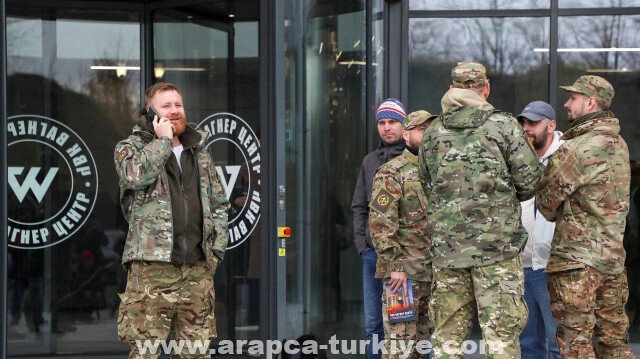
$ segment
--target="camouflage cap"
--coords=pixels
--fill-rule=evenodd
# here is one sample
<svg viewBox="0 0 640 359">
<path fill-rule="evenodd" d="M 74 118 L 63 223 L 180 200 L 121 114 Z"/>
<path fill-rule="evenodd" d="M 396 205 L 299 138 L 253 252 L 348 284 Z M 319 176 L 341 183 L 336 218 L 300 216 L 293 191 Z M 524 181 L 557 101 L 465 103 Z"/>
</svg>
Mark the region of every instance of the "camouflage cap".
<svg viewBox="0 0 640 359">
<path fill-rule="evenodd" d="M 436 115 L 431 115 L 428 111 L 422 110 L 418 110 L 408 114 L 406 118 L 403 123 L 403 130 L 411 130 L 420 125 L 437 117 Z"/>
<path fill-rule="evenodd" d="M 486 72 L 486 68 L 481 63 L 475 62 L 462 62 L 452 69 L 451 74 L 453 86 L 457 88 L 479 88 L 483 86 L 487 83 Z"/>
<path fill-rule="evenodd" d="M 580 93 L 590 97 L 594 97 L 599 104 L 607 110 L 610 106 L 615 93 L 615 92 L 612 86 L 608 81 L 601 77 L 592 75 L 586 75 L 578 78 L 572 86 L 558 86 L 562 89 L 567 91 Z"/>
</svg>

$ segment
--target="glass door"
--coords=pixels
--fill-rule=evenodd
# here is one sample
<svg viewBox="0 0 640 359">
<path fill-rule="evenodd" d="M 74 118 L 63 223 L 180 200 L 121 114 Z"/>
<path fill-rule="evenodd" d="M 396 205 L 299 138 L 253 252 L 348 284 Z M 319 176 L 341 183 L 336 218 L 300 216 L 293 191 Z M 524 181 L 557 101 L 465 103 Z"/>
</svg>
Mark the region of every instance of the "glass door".
<svg viewBox="0 0 640 359">
<path fill-rule="evenodd" d="M 6 245 L 9 253 L 7 280 L 8 294 L 7 352 L 10 356 L 61 353 L 77 354 L 85 352 L 122 353 L 129 347 L 118 342 L 116 333 L 117 295 L 121 270 L 118 246 L 125 233 L 118 203 L 118 186 L 113 167 L 113 149 L 116 141 L 130 132 L 130 117 L 139 102 L 140 74 L 140 37 L 139 12 L 131 10 L 80 10 L 7 6 L 7 118 L 3 125 L 7 135 L 7 169 L 8 173 Z"/>
<path fill-rule="evenodd" d="M 127 226 L 120 211 L 117 178 L 113 166 L 113 150 L 116 143 L 130 134 L 133 126 L 132 115 L 144 103 L 140 91 L 151 83 L 160 81 L 173 82 L 183 93 L 188 123 L 211 134 L 206 144 L 213 157 L 232 207 L 229 214 L 231 238 L 225 258 L 215 277 L 219 338 L 228 340 L 259 339 L 260 295 L 260 227 L 262 206 L 258 78 L 258 9 L 255 1 L 235 12 L 231 2 L 212 1 L 194 6 L 175 6 L 163 1 L 161 7 L 138 4 L 121 5 L 125 10 L 66 9 L 7 6 L 7 151 L 9 179 L 8 200 L 8 245 L 9 249 L 7 346 L 9 356 L 65 353 L 70 355 L 97 354 L 127 355 L 129 345 L 117 341 L 118 293 L 123 291 L 126 275 L 119 261 Z M 151 15 L 152 25 L 143 23 L 147 9 Z"/>
<path fill-rule="evenodd" d="M 261 172 L 258 77 L 259 58 L 258 53 L 258 10 L 250 6 L 234 11 L 233 7 L 214 2 L 197 5 L 152 9 L 153 68 L 154 82 L 164 81 L 175 84 L 182 93 L 188 121 L 192 126 L 210 133 L 206 145 L 216 164 L 216 170 L 223 183 L 231 206 L 229 214 L 229 229 L 230 239 L 224 259 L 215 276 L 217 328 L 219 340 L 246 340 L 259 339 L 260 285 L 260 229 L 262 201 L 260 183 Z"/>
<path fill-rule="evenodd" d="M 367 91 L 376 85 L 381 66 L 377 56 L 383 53 L 381 31 L 367 37 L 368 10 L 366 1 L 357 0 L 336 2 L 287 0 L 287 19 L 291 19 L 287 26 L 286 77 L 285 156 L 288 196 L 286 217 L 292 225 L 295 238 L 288 244 L 286 279 L 287 301 L 286 338 L 294 339 L 307 334 L 315 335 L 319 345 L 325 345 L 331 340 L 364 340 L 364 325 L 362 282 L 362 261 L 354 245 L 351 206 L 351 201 L 362 159 L 366 155 L 369 142 L 377 144 L 373 116 L 367 119 Z M 331 353 L 331 357 L 351 357 L 359 350 L 349 351 L 342 347 L 341 353 Z M 304 33 L 303 40 L 295 34 Z"/>
</svg>

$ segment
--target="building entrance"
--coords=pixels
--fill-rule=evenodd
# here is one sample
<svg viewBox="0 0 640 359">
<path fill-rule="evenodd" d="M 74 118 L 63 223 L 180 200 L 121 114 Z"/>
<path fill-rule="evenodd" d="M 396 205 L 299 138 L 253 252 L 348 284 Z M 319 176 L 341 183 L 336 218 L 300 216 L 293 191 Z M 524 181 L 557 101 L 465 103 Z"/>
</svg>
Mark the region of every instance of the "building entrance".
<svg viewBox="0 0 640 359">
<path fill-rule="evenodd" d="M 128 2 L 82 8 L 87 2 L 71 9 L 57 8 L 44 1 L 41 7 L 7 4 L 7 88 L 8 234 L 7 352 L 9 356 L 106 354 L 126 355 L 130 347 L 117 341 L 118 293 L 123 291 L 126 278 L 120 259 L 128 225 L 120 210 L 118 184 L 113 161 L 114 145 L 132 132 L 134 112 L 144 103 L 143 89 L 159 80 L 175 84 L 182 93 L 189 125 L 211 133 L 205 145 L 212 155 L 232 208 L 229 213 L 230 240 L 225 258 L 215 277 L 218 337 L 231 340 L 259 339 L 260 233 L 262 207 L 258 77 L 258 20 L 257 1 L 236 9 L 222 1 L 190 5 L 163 3 L 162 7 Z"/>
</svg>

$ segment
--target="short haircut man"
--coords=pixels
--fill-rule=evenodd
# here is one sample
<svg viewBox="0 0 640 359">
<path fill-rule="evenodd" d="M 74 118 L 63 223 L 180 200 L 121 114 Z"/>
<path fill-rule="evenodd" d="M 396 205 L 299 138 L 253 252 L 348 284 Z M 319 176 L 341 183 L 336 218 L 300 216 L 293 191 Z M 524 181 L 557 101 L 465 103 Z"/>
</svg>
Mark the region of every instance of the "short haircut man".
<svg viewBox="0 0 640 359">
<path fill-rule="evenodd" d="M 147 340 L 167 340 L 172 332 L 173 339 L 188 340 L 193 344 L 204 343 L 217 336 L 215 321 L 215 296 L 213 278 L 219 263 L 223 259 L 228 241 L 228 211 L 230 207 L 225 190 L 215 170 L 215 165 L 203 144 L 208 134 L 188 126 L 182 96 L 174 85 L 161 82 L 148 87 L 145 97 L 145 107 L 139 111 L 131 135 L 116 144 L 114 152 L 115 168 L 119 178 L 121 206 L 129 226 L 121 261 L 128 271 L 126 289 L 121 295 L 118 319 L 118 339 L 130 344 L 130 358 L 149 357 L 142 354 L 138 344 Z M 158 112 L 149 121 L 147 115 L 151 106 Z M 197 358 L 211 358 L 206 350 Z"/>
<path fill-rule="evenodd" d="M 628 296 L 628 284 L 624 265 L 626 256 L 623 244 L 626 217 L 629 211 L 630 183 L 631 174 L 627 144 L 620 135 L 620 122 L 609 109 L 615 92 L 612 85 L 602 77 L 588 75 L 579 77 L 572 86 L 559 86 L 570 95 L 564 106 L 567 111 L 570 127 L 561 138 L 567 140 L 552 156 L 540 182 L 536 199 L 537 208 L 547 220 L 557 222 L 551 246 L 550 257 L 546 270 L 549 274 L 549 288 L 553 315 L 558 325 L 557 336 L 558 346 L 564 358 L 636 358 L 628 345 L 629 321 L 624 309 Z M 594 341 L 599 346 L 599 355 L 595 354 Z"/>
<path fill-rule="evenodd" d="M 401 353 L 393 352 L 394 348 L 400 351 L 401 345 L 393 341 L 426 341 L 430 339 L 431 328 L 428 312 L 428 305 L 431 283 L 431 267 L 428 253 L 430 240 L 427 231 L 426 215 L 427 201 L 418 174 L 417 155 L 423 133 L 430 122 L 437 117 L 424 110 L 411 112 L 404 121 L 402 133 L 406 143 L 404 152 L 380 167 L 374 177 L 369 224 L 372 240 L 378 256 L 375 277 L 383 281 L 382 311 L 387 354 L 383 354 L 383 358 L 399 358 Z M 388 304 L 401 288 L 406 298 L 411 292 L 416 320 L 394 323 L 389 318 Z M 409 358 L 421 359 L 422 355 L 415 346 L 412 350 Z"/>
</svg>

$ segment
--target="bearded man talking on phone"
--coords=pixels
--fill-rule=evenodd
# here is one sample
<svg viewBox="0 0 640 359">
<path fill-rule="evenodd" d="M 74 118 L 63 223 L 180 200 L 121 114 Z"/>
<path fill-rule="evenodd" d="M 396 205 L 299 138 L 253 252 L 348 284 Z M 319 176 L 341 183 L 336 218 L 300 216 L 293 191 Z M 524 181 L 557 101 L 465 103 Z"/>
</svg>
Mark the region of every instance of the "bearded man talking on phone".
<svg viewBox="0 0 640 359">
<path fill-rule="evenodd" d="M 119 179 L 121 206 L 129 227 L 121 261 L 128 272 L 125 292 L 120 294 L 121 301 L 118 318 L 118 339 L 129 343 L 131 348 L 129 358 L 155 358 L 159 356 L 140 353 L 138 342 L 173 339 L 203 344 L 216 337 L 214 308 L 215 298 L 213 280 L 216 269 L 223 257 L 228 241 L 228 215 L 229 203 L 211 157 L 203 145 L 208 133 L 188 127 L 181 93 L 174 85 L 160 82 L 150 86 L 145 92 L 145 105 L 130 136 L 115 146 L 114 159 Z M 208 349 L 203 354 L 189 357 L 209 358 Z M 158 114 L 146 119 L 151 107 Z"/>
</svg>

